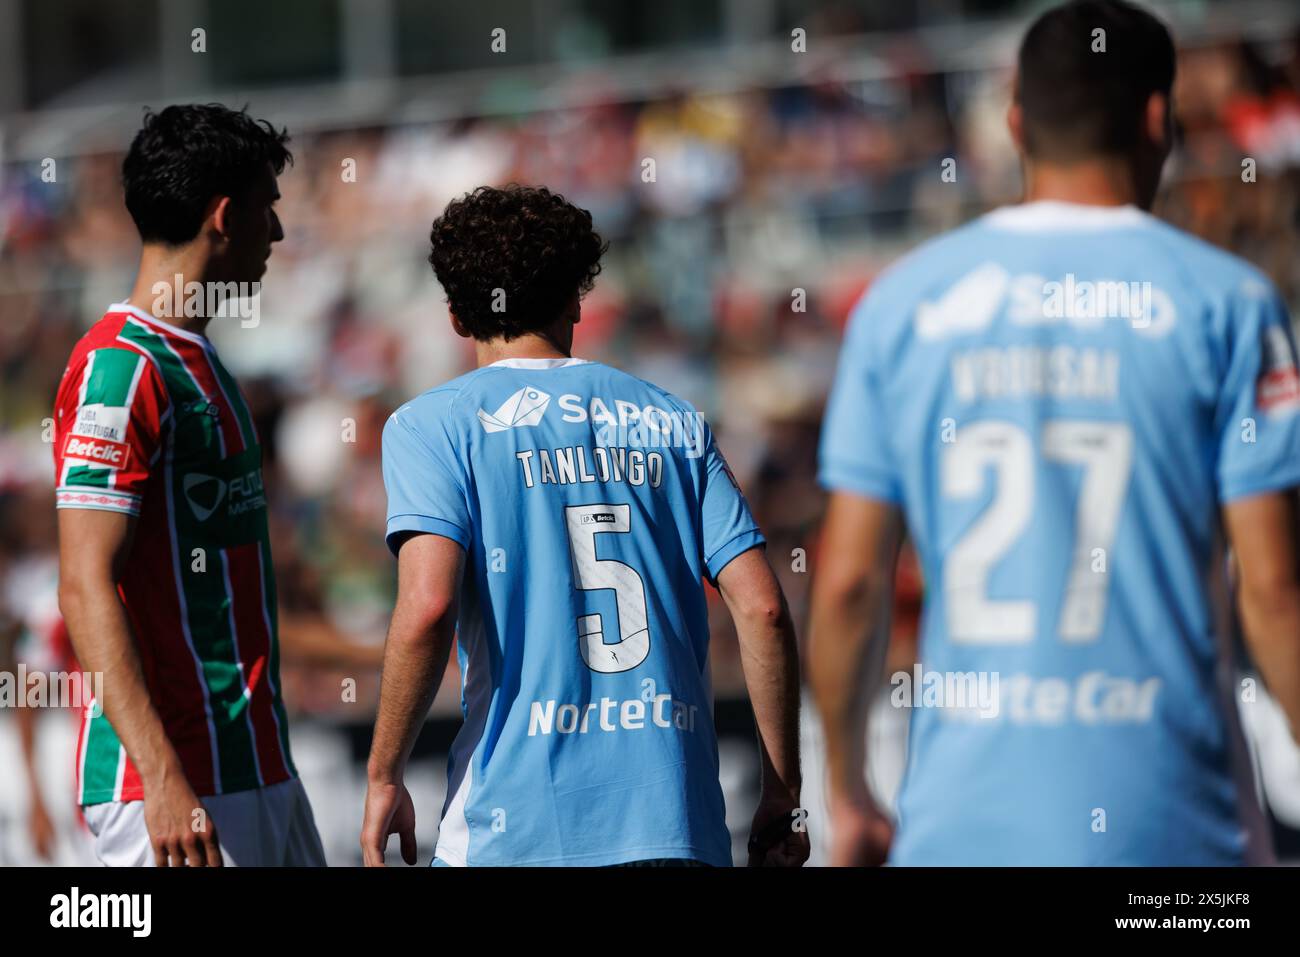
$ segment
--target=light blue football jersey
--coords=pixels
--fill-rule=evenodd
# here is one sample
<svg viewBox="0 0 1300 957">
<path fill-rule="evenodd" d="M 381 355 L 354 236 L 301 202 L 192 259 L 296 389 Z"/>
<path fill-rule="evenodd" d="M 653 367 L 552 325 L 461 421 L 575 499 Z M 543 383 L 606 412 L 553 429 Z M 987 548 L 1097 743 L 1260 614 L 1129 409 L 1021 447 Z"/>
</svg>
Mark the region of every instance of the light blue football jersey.
<svg viewBox="0 0 1300 957">
<path fill-rule="evenodd" d="M 1252 267 L 1137 210 L 1041 202 L 1000 209 L 923 246 L 883 273 L 851 316 L 822 437 L 819 476 L 826 487 L 900 505 L 926 580 L 918 672 L 891 680 L 894 703 L 914 706 L 892 861 L 899 864 L 1216 865 L 1262 859 L 1261 817 L 1242 750 L 1226 644 L 1231 633 L 1219 505 L 1244 496 L 1300 485 L 1300 402 L 1294 341 L 1284 307 L 1272 285 Z"/>
<path fill-rule="evenodd" d="M 383 472 L 388 495 L 387 541 L 394 550 L 404 533 L 428 532 L 456 540 L 467 552 L 457 631 L 465 723 L 453 746 L 436 856 L 452 865 L 604 865 L 643 859 L 691 858 L 722 867 L 731 865 L 730 835 L 725 824 L 708 664 L 708 626 L 704 585 L 737 556 L 764 541 L 707 426 L 691 405 L 641 380 L 602 364 L 580 360 L 513 359 L 486 366 L 420 396 L 394 412 L 383 433 Z"/>
</svg>

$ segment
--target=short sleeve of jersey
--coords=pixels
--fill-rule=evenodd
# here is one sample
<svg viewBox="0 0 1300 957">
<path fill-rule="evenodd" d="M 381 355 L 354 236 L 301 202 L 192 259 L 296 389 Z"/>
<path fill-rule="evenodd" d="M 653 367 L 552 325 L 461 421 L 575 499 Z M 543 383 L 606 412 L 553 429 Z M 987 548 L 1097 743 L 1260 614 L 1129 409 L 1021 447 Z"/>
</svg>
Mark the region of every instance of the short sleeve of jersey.
<svg viewBox="0 0 1300 957">
<path fill-rule="evenodd" d="M 855 308 L 849 322 L 824 420 L 819 451 L 819 482 L 831 491 L 846 491 L 889 502 L 901 501 L 901 488 L 888 438 L 886 417 L 883 410 L 869 336 L 875 301 L 869 296 Z"/>
<path fill-rule="evenodd" d="M 1221 391 L 1217 419 L 1217 482 L 1221 501 L 1300 486 L 1300 374 L 1297 370 L 1297 349 L 1284 304 L 1272 286 L 1252 279 L 1248 295 L 1242 294 L 1236 298 L 1236 314 L 1229 317 L 1227 366 Z"/>
<path fill-rule="evenodd" d="M 151 359 L 140 353 L 122 348 L 101 348 L 87 352 L 83 359 L 66 370 L 57 401 L 55 430 L 56 504 L 58 508 L 83 508 L 139 515 L 151 469 L 155 467 L 161 448 L 162 423 L 169 407 L 165 384 Z"/>
<path fill-rule="evenodd" d="M 471 524 L 461 462 L 443 421 L 451 401 L 436 393 L 425 398 L 430 401 L 429 408 L 417 409 L 412 403 L 400 408 L 388 420 L 382 438 L 382 470 L 388 500 L 386 542 L 395 555 L 404 533 L 431 533 L 451 539 L 469 550 Z"/>
<path fill-rule="evenodd" d="M 765 542 L 736 480 L 710 432 L 706 432 L 705 483 L 701 506 L 703 553 L 709 581 L 716 581 L 718 575 L 729 562 L 744 552 Z"/>
</svg>

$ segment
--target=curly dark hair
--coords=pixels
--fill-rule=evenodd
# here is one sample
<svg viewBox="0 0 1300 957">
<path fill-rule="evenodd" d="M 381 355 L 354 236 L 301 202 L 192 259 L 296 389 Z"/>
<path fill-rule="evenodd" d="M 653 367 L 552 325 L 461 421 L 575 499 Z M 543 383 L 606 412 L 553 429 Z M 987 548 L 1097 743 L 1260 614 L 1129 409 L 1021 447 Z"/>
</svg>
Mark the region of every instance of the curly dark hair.
<svg viewBox="0 0 1300 957">
<path fill-rule="evenodd" d="M 589 292 L 600 270 L 600 259 L 608 246 L 593 229 L 589 211 L 576 207 L 549 189 L 511 184 L 502 188 L 482 187 L 450 203 L 431 228 L 429 261 L 445 292 L 451 311 L 463 327 L 478 341 L 504 337 L 507 341 L 553 324 L 574 296 Z"/>
<path fill-rule="evenodd" d="M 207 206 L 214 195 L 238 199 L 269 162 L 277 176 L 294 158 L 285 145 L 289 138 L 287 130 L 276 130 L 270 123 L 218 104 L 172 105 L 157 113 L 146 110 L 143 127 L 134 138 L 122 169 L 126 205 L 144 242 L 162 242 L 175 246 L 194 240 L 201 226 Z"/>
</svg>

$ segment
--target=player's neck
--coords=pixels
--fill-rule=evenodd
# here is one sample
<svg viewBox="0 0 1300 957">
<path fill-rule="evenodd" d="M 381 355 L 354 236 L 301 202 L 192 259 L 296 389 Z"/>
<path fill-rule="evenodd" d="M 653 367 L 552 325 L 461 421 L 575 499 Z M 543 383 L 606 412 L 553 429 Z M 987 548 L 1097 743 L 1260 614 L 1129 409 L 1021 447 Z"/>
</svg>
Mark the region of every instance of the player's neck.
<svg viewBox="0 0 1300 957">
<path fill-rule="evenodd" d="M 1097 159 L 1064 166 L 1034 162 L 1026 165 L 1024 202 L 1053 201 L 1100 206 L 1142 205 L 1133 172 L 1126 164 L 1116 160 Z"/>
<path fill-rule="evenodd" d="M 528 359 L 571 358 L 571 346 L 566 348 L 564 343 L 542 335 L 530 333 L 507 341 L 503 338 L 475 342 L 476 364 L 481 368 L 503 360 L 524 358 Z"/>
<path fill-rule="evenodd" d="M 203 336 L 211 317 L 186 315 L 184 306 L 191 283 L 205 284 L 208 280 L 206 256 L 191 246 L 173 249 L 157 244 L 147 244 L 142 252 L 139 270 L 127 303 L 170 325 Z"/>
</svg>

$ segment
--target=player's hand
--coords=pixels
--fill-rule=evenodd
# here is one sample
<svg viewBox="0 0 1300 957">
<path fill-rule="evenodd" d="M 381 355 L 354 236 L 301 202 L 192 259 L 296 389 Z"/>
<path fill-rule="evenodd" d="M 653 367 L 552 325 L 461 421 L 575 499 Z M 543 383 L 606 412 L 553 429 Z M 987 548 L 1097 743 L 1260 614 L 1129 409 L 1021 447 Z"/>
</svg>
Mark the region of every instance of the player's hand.
<svg viewBox="0 0 1300 957">
<path fill-rule="evenodd" d="M 33 800 L 28 817 L 28 830 L 32 845 L 37 855 L 42 859 L 47 861 L 51 860 L 56 841 L 56 832 L 52 821 L 42 800 Z"/>
<path fill-rule="evenodd" d="M 415 865 L 417 861 L 417 844 L 415 834 L 415 815 L 413 802 L 403 783 L 384 784 L 371 781 L 367 790 L 361 839 L 364 867 L 386 867 L 384 858 L 389 836 L 395 833 L 399 835 L 401 855 L 406 864 Z"/>
<path fill-rule="evenodd" d="M 856 800 L 832 798 L 830 804 L 830 862 L 832 866 L 881 866 L 886 862 L 893 836 L 893 824 L 870 798 Z"/>
<path fill-rule="evenodd" d="M 777 799 L 763 797 L 760 801 L 752 822 L 749 843 L 748 867 L 801 867 L 809 857 L 810 845 L 805 816 L 796 799 L 785 797 Z"/>
<path fill-rule="evenodd" d="M 182 773 L 173 773 L 152 786 L 146 784 L 144 800 L 144 818 L 157 867 L 221 867 L 223 862 L 214 822 Z"/>
</svg>

